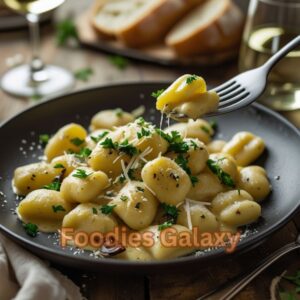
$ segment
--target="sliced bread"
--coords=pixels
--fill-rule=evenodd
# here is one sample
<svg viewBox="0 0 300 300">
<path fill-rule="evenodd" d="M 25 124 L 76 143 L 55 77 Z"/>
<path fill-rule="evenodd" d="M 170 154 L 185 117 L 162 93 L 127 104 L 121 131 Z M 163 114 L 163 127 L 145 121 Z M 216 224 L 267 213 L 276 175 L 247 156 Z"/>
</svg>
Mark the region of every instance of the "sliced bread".
<svg viewBox="0 0 300 300">
<path fill-rule="evenodd" d="M 183 56 L 205 54 L 216 53 L 231 49 L 239 45 L 242 33 L 244 20 L 243 14 L 237 6 L 230 0 L 207 0 L 191 12 L 185 17 L 170 31 L 165 40 L 166 44 L 174 49 L 176 53 Z"/>
<path fill-rule="evenodd" d="M 100 0 L 96 6 L 93 18 L 93 25 L 103 35 L 117 38 L 130 47 L 140 47 L 155 43 L 163 38 L 174 24 L 196 5 L 202 2 L 204 0 L 105 0 Z"/>
</svg>

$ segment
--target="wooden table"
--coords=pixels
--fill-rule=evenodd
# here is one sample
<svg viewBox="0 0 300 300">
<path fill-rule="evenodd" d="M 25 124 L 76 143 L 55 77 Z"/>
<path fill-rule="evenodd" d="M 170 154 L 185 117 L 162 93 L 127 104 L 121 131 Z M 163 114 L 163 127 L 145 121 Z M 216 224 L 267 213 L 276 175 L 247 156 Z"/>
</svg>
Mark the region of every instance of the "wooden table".
<svg viewBox="0 0 300 300">
<path fill-rule="evenodd" d="M 59 267 L 64 273 L 68 275 L 79 285 L 86 296 L 90 299 L 166 299 L 195 299 L 211 289 L 251 266 L 276 249 L 295 239 L 297 232 L 300 228 L 299 213 L 293 221 L 271 237 L 263 244 L 256 249 L 238 257 L 234 260 L 229 258 L 220 265 L 214 264 L 207 268 L 192 269 L 187 273 L 180 272 L 169 274 L 159 274 L 147 276 L 139 276 L 131 274 L 88 274 Z M 109 62 L 107 55 L 80 48 L 56 48 L 53 26 L 47 25 L 42 27 L 42 51 L 45 61 L 60 65 L 74 71 L 91 65 L 95 73 L 87 83 L 77 82 L 76 89 L 91 87 L 111 83 L 127 81 L 172 80 L 184 72 L 199 73 L 205 77 L 212 86 L 229 78 L 237 72 L 236 62 L 229 63 L 221 68 L 204 68 L 200 70 L 189 70 L 166 68 L 132 61 L 124 71 L 118 69 Z M 300 268 L 300 261 L 297 254 L 292 254 L 281 260 L 266 271 L 244 290 L 236 299 L 254 300 L 269 298 L 269 288 L 272 278 L 286 270 L 292 271 Z M 0 33 L 0 47 L 1 51 L 0 74 L 7 70 L 6 59 L 20 53 L 26 60 L 30 54 L 28 43 L 28 32 L 25 30 L 16 32 Z M 13 98 L 0 92 L 0 121 L 7 119 L 27 107 L 35 104 L 34 100 Z M 73 0 L 66 3 L 57 13 L 56 18 L 63 18 L 67 15 L 82 11 L 82 6 L 87 6 L 90 1 Z M 300 127 L 300 111 L 284 114 L 292 121 Z"/>
</svg>

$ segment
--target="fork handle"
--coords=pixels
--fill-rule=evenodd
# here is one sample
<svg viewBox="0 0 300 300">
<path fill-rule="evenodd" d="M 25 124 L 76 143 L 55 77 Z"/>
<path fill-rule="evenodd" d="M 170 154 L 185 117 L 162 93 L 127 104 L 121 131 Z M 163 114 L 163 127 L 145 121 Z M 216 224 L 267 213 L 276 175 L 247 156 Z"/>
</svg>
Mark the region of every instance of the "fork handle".
<svg viewBox="0 0 300 300">
<path fill-rule="evenodd" d="M 267 74 L 271 71 L 271 70 L 276 64 L 279 61 L 295 48 L 300 45 L 300 35 L 297 36 L 297 37 L 292 40 L 282 48 L 269 59 L 262 67 L 263 68 L 266 70 Z"/>
<path fill-rule="evenodd" d="M 230 300 L 235 296 L 246 286 L 255 278 L 260 274 L 268 267 L 279 259 L 283 256 L 295 250 L 300 249 L 300 244 L 295 242 L 288 244 L 277 250 L 266 258 L 256 266 L 245 273 L 237 277 L 214 291 L 210 292 L 207 294 L 197 299 L 198 300 Z"/>
</svg>

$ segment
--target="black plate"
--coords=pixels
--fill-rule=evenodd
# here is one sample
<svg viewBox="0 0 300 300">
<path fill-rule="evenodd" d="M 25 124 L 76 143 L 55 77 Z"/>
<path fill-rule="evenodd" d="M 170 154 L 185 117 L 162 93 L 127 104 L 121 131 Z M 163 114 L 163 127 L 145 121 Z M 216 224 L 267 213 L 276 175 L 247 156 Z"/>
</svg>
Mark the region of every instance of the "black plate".
<svg viewBox="0 0 300 300">
<path fill-rule="evenodd" d="M 119 107 L 130 111 L 143 103 L 148 109 L 145 118 L 159 120 L 160 116 L 154 111 L 154 99 L 149 96 L 152 91 L 163 88 L 167 84 L 151 83 L 132 84 L 108 86 L 78 92 L 60 97 L 33 107 L 13 118 L 1 126 L 0 131 L 1 150 L 0 161 L 0 190 L 5 194 L 0 196 L 0 229 L 13 239 L 40 256 L 61 264 L 87 269 L 132 272 L 153 272 L 178 268 L 198 266 L 227 255 L 221 250 L 210 252 L 197 256 L 190 256 L 162 262 L 139 263 L 109 259 L 96 259 L 88 255 L 60 248 L 53 236 L 46 234 L 40 234 L 35 238 L 30 238 L 24 231 L 20 223 L 12 212 L 17 202 L 11 187 L 11 181 L 13 172 L 16 167 L 36 161 L 38 156 L 42 154 L 42 150 L 36 149 L 36 144 L 39 134 L 46 133 L 53 133 L 60 127 L 69 122 L 78 122 L 87 127 L 91 116 L 96 112 L 103 109 Z M 266 141 L 267 150 L 257 163 L 264 165 L 268 172 L 273 187 L 273 191 L 269 198 L 263 203 L 263 218 L 256 224 L 249 229 L 249 233 L 238 246 L 237 253 L 248 250 L 255 246 L 289 221 L 299 207 L 300 189 L 299 181 L 300 175 L 299 161 L 300 133 L 293 125 L 277 114 L 259 105 L 254 105 L 245 109 L 217 118 L 220 129 L 219 136 L 228 140 L 236 131 L 247 130 L 259 135 Z"/>
</svg>

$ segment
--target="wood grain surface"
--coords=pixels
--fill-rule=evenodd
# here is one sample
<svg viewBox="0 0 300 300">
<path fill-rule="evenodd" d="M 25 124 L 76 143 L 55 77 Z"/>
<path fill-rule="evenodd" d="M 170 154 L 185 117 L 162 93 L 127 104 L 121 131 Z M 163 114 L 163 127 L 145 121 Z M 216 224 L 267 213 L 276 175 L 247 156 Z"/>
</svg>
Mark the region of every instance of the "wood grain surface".
<svg viewBox="0 0 300 300">
<path fill-rule="evenodd" d="M 139 276 L 132 274 L 121 275 L 117 274 L 86 273 L 82 271 L 67 269 L 63 267 L 57 266 L 61 271 L 71 277 L 81 288 L 86 297 L 91 300 L 102 299 L 149 299 L 153 300 L 164 299 L 178 300 L 183 299 L 195 299 L 253 265 L 276 249 L 295 239 L 300 226 L 299 213 L 293 221 L 269 238 L 256 249 L 232 259 L 225 260 L 220 264 L 212 264 L 207 268 L 198 268 L 192 269 L 188 272 L 181 272 L 169 274 L 157 274 L 149 276 Z M 42 52 L 44 60 L 48 63 L 60 65 L 73 71 L 90 66 L 94 69 L 94 74 L 88 82 L 77 82 L 75 89 L 86 88 L 111 83 L 128 81 L 167 80 L 173 80 L 184 72 L 198 73 L 207 78 L 208 83 L 213 86 L 229 78 L 237 73 L 236 60 L 221 67 L 211 67 L 198 69 L 168 68 L 132 61 L 125 70 L 120 70 L 110 63 L 108 55 L 99 52 L 77 47 L 57 47 L 55 39 L 54 27 L 51 23 L 42 27 Z M 294 253 L 284 258 L 269 268 L 238 295 L 236 299 L 245 300 L 269 299 L 269 288 L 272 278 L 280 274 L 285 270 L 292 272 L 300 268 L 300 260 L 298 254 Z M 25 62 L 30 55 L 27 29 L 0 33 L 0 73 L 4 73 L 8 68 L 7 59 L 19 54 L 23 57 Z M 36 103 L 33 99 L 17 99 L 0 92 L 0 122 Z M 70 16 L 74 18 L 88 7 L 91 1 L 84 1 L 74 0 L 69 1 L 56 12 L 56 19 L 61 19 Z M 300 111 L 283 114 L 295 124 L 300 127 Z"/>
</svg>

